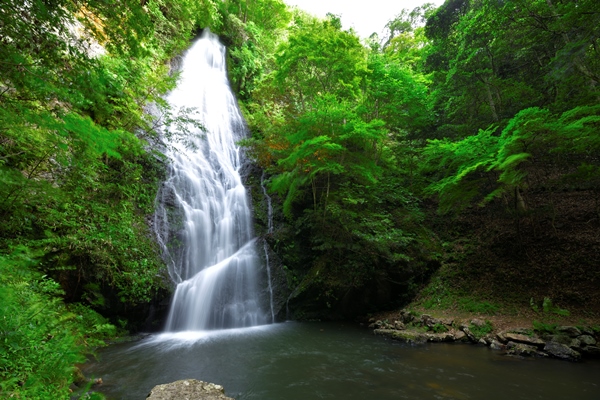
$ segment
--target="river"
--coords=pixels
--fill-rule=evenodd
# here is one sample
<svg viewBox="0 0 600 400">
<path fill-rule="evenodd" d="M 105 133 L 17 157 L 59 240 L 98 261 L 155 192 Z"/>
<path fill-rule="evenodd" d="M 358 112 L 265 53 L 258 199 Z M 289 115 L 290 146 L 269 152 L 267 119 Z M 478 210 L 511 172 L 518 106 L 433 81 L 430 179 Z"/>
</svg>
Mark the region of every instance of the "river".
<svg viewBox="0 0 600 400">
<path fill-rule="evenodd" d="M 486 347 L 466 344 L 429 344 L 414 346 L 375 336 L 368 330 L 351 324 L 287 322 L 250 328 L 189 333 L 184 332 L 155 335 L 138 342 L 114 345 L 99 351 L 99 361 L 88 364 L 83 371 L 90 376 L 101 377 L 104 383 L 96 388 L 110 399 L 144 399 L 153 386 L 181 379 L 193 378 L 223 385 L 227 395 L 236 399 L 287 400 L 330 399 L 382 400 L 401 399 L 600 399 L 600 361 L 574 363 L 542 358 L 524 359 L 505 356 Z"/>
</svg>

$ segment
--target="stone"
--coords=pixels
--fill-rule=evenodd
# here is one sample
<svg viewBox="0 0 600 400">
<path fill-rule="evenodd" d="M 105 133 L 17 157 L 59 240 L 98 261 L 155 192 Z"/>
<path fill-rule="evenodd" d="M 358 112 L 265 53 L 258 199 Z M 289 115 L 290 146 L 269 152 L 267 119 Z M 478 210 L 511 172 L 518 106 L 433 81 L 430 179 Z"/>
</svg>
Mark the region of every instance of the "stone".
<svg viewBox="0 0 600 400">
<path fill-rule="evenodd" d="M 508 341 L 504 335 L 504 332 L 499 332 L 496 334 L 496 338 L 502 343 L 506 344 Z"/>
<path fill-rule="evenodd" d="M 464 339 L 468 337 L 466 335 L 463 331 L 457 330 L 459 331 L 453 331 L 454 340 L 457 341 L 461 341 L 466 340 Z"/>
<path fill-rule="evenodd" d="M 508 332 L 503 335 L 506 340 L 531 345 L 538 346 L 540 347 L 545 345 L 545 342 L 536 336 L 529 336 L 516 333 Z"/>
<path fill-rule="evenodd" d="M 582 335 L 578 337 L 578 339 L 582 346 L 592 346 L 596 345 L 597 342 L 592 336 L 588 335 Z"/>
<path fill-rule="evenodd" d="M 521 327 L 516 327 L 518 328 L 514 328 L 508 331 L 507 332 L 525 335 L 528 335 L 532 333 L 532 330 L 527 328 Z"/>
<path fill-rule="evenodd" d="M 393 339 L 402 341 L 413 344 L 420 344 L 425 343 L 428 339 L 426 335 L 419 332 L 411 331 L 396 331 L 392 336 Z"/>
<path fill-rule="evenodd" d="M 370 329 L 385 329 L 390 327 L 385 325 L 389 325 L 380 320 L 378 320 L 373 323 L 372 323 L 367 327 Z"/>
<path fill-rule="evenodd" d="M 440 321 L 443 324 L 450 327 L 451 326 L 454 324 L 454 319 L 452 318 L 441 318 Z"/>
<path fill-rule="evenodd" d="M 581 335 L 582 334 L 580 330 L 576 327 L 572 326 L 560 326 L 556 328 L 556 331 L 563 333 L 570 336 L 571 337 L 576 337 Z"/>
<path fill-rule="evenodd" d="M 430 342 L 447 342 L 454 341 L 455 337 L 450 333 L 448 332 L 444 332 L 446 333 L 432 333 L 426 334 L 427 340 Z"/>
<path fill-rule="evenodd" d="M 582 334 L 592 336 L 592 337 L 596 335 L 595 334 L 594 330 L 590 327 L 582 327 L 581 330 Z"/>
<path fill-rule="evenodd" d="M 434 325 L 441 324 L 441 321 L 438 319 L 434 318 L 429 315 L 425 314 L 424 313 L 421 317 L 421 323 L 429 328 L 432 328 Z"/>
<path fill-rule="evenodd" d="M 573 360 L 577 360 L 581 357 L 580 353 L 572 349 L 566 345 L 556 342 L 548 342 L 544 347 L 544 351 L 550 355 L 557 358 Z"/>
<path fill-rule="evenodd" d="M 400 321 L 394 321 L 394 328 L 397 330 L 403 330 L 405 329 L 405 325 Z"/>
<path fill-rule="evenodd" d="M 494 339 L 492 339 L 490 345 L 489 343 L 489 347 L 493 350 L 504 350 L 506 346 Z"/>
<path fill-rule="evenodd" d="M 156 386 L 152 389 L 146 399 L 151 400 L 233 400 L 232 398 L 225 396 L 223 387 L 219 385 L 196 380 L 197 379 L 187 379 Z"/>
<path fill-rule="evenodd" d="M 570 345 L 572 340 L 569 335 L 561 334 L 558 334 L 554 335 L 550 335 L 544 336 L 544 338 L 547 342 L 551 342 L 558 343 L 565 345 Z"/>
<path fill-rule="evenodd" d="M 373 334 L 380 336 L 387 336 L 391 337 L 393 332 L 396 330 L 386 329 L 382 329 L 378 328 L 373 330 Z"/>
<path fill-rule="evenodd" d="M 470 341 L 476 343 L 478 342 L 477 338 L 475 336 L 466 325 L 464 325 L 464 324 L 460 326 L 460 330 L 463 331 Z"/>
<path fill-rule="evenodd" d="M 600 347 L 594 346 L 587 346 L 583 348 L 582 347 L 582 352 L 583 352 L 588 355 L 594 357 L 600 357 Z"/>
<path fill-rule="evenodd" d="M 415 318 L 413 314 L 412 314 L 407 310 L 401 310 L 400 313 L 400 317 L 403 323 L 407 324 L 413 322 Z"/>
<path fill-rule="evenodd" d="M 486 322 L 480 319 L 474 319 L 470 321 L 471 324 L 478 327 L 482 327 L 486 325 Z"/>
<path fill-rule="evenodd" d="M 517 343 L 510 341 L 506 344 L 507 354 L 513 355 L 524 356 L 533 356 L 538 354 L 538 350 L 536 346 L 526 344 L 522 343 Z"/>
</svg>

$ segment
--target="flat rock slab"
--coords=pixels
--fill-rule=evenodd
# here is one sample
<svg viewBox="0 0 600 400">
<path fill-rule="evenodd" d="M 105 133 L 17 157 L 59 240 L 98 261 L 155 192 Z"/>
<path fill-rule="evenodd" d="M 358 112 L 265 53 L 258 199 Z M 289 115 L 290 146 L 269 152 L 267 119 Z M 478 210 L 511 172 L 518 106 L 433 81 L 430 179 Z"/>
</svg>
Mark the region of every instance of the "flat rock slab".
<svg viewBox="0 0 600 400">
<path fill-rule="evenodd" d="M 507 340 L 515 342 L 527 344 L 537 346 L 544 346 L 545 342 L 537 337 L 535 336 L 529 336 L 516 333 L 508 332 L 503 334 Z"/>
<path fill-rule="evenodd" d="M 226 396 L 225 396 L 223 387 L 222 386 L 193 379 L 186 379 L 166 384 L 158 385 L 153 388 L 146 399 L 149 400 L 235 400 Z"/>
</svg>

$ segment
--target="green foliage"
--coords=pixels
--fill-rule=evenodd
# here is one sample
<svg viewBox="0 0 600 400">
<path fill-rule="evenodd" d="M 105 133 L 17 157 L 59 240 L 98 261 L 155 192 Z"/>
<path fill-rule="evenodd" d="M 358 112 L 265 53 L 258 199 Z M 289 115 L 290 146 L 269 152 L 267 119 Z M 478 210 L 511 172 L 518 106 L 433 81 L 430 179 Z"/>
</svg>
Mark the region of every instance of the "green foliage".
<svg viewBox="0 0 600 400">
<path fill-rule="evenodd" d="M 291 18 L 291 14 L 283 1 L 279 0 L 229 0 L 220 2 L 220 12 L 223 18 L 222 34 L 228 38 L 228 63 L 229 73 L 233 88 L 241 100 L 248 100 L 256 89 L 257 83 L 264 79 L 264 75 L 271 71 L 276 48 Z"/>
<path fill-rule="evenodd" d="M 492 323 L 488 320 L 486 320 L 484 325 L 480 326 L 472 324 L 469 325 L 469 329 L 474 336 L 478 340 L 485 336 L 493 331 L 493 327 Z"/>
<path fill-rule="evenodd" d="M 542 313 L 547 316 L 553 315 L 562 316 L 569 316 L 570 312 L 557 306 L 553 304 L 551 299 L 549 297 L 545 297 L 541 304 L 541 310 L 536 303 L 532 297 L 530 300 L 530 305 L 532 309 L 537 313 L 543 312 Z"/>
<path fill-rule="evenodd" d="M 417 200 L 406 187 L 409 181 L 413 182 L 416 160 L 404 129 L 408 121 L 421 121 L 422 126 L 429 124 L 424 100 L 427 92 L 425 78 L 381 54 L 369 54 L 352 31 L 342 31 L 339 17 L 330 14 L 326 20 L 318 20 L 301 13 L 296 13 L 287 40 L 281 44 L 274 58 L 273 72 L 265 77 L 253 92 L 252 101 L 247 104 L 248 119 L 254 137 L 244 142 L 251 154 L 270 174 L 268 189 L 282 199 L 283 211 L 297 239 L 287 236 L 284 240 L 295 240 L 299 242 L 295 249 L 304 255 L 285 261 L 297 278 L 303 293 L 319 293 L 319 300 L 328 307 L 339 303 L 341 297 L 379 281 L 402 286 L 407 297 L 416 286 L 414 280 L 423 278 L 424 266 L 421 262 L 422 253 L 414 248 L 418 235 L 421 243 L 427 242 L 428 235 L 421 225 L 422 218 Z"/>
<path fill-rule="evenodd" d="M 542 334 L 552 334 L 556 332 L 556 327 L 557 329 L 558 325 L 554 323 L 547 323 L 534 320 L 532 323 L 534 331 L 539 333 Z"/>
<path fill-rule="evenodd" d="M 373 51 L 368 57 L 368 66 L 369 72 L 366 81 L 365 95 L 360 109 L 362 114 L 367 120 L 378 119 L 383 120 L 392 132 L 408 132 L 411 137 L 418 136 L 431 122 L 431 114 L 427 103 L 428 87 L 429 80 L 423 75 L 414 71 L 404 63 L 396 61 L 393 57 Z"/>
<path fill-rule="evenodd" d="M 448 332 L 448 328 L 443 324 L 441 323 L 437 323 L 430 328 L 434 333 L 443 333 Z"/>
<path fill-rule="evenodd" d="M 471 297 L 463 297 L 458 300 L 459 309 L 469 312 L 474 313 L 488 315 L 495 315 L 498 311 L 500 307 L 499 306 L 488 301 L 481 301 Z"/>
<path fill-rule="evenodd" d="M 449 309 L 453 307 L 456 300 L 456 290 L 450 286 L 450 277 L 447 276 L 448 268 L 443 266 L 431 278 L 429 283 L 420 292 L 420 297 L 422 297 L 422 304 L 425 309 Z"/>
<path fill-rule="evenodd" d="M 424 171 L 445 171 L 445 176 L 440 176 L 427 188 L 427 192 L 438 194 L 440 202 L 440 212 L 459 210 L 469 205 L 477 198 L 481 206 L 497 197 L 514 196 L 514 207 L 521 210 L 525 208 L 520 191 L 526 188 L 527 164 L 531 157 L 537 161 L 556 162 L 556 154 L 566 154 L 582 161 L 576 173 L 562 175 L 561 179 L 566 179 L 584 186 L 597 183 L 599 178 L 597 162 L 589 153 L 600 149 L 600 143 L 595 133 L 598 125 L 600 108 L 596 106 L 575 107 L 559 116 L 552 115 L 548 110 L 536 108 L 524 109 L 511 119 L 500 135 L 496 135 L 496 127 L 492 126 L 462 140 L 454 142 L 447 139 L 430 141 L 423 152 L 428 164 Z"/>
<path fill-rule="evenodd" d="M 429 44 L 425 34 L 425 29 L 424 24 L 430 16 L 434 13 L 435 8 L 433 3 L 424 3 L 422 6 L 416 7 L 411 11 L 405 9 L 393 19 L 388 22 L 385 27 L 385 34 L 381 46 L 386 55 L 391 59 L 404 66 L 409 66 L 414 70 L 422 70 L 424 57 L 427 52 L 423 49 Z"/>
<path fill-rule="evenodd" d="M 35 261 L 31 258 L 32 254 L 25 248 L 20 248 L 7 256 L 0 256 L 0 322 L 0 398 L 70 398 L 69 387 L 73 380 L 74 364 L 85 361 L 84 353 L 89 352 L 91 348 L 103 344 L 103 340 L 115 337 L 115 327 L 111 325 L 102 317 L 90 309 L 80 304 L 65 306 L 59 298 L 64 294 L 59 284 L 35 270 Z"/>
<path fill-rule="evenodd" d="M 108 2 L 94 0 L 81 2 L 59 1 L 3 2 L 0 6 L 0 208 L 1 319 L 0 397 L 33 398 L 68 398 L 74 363 L 84 361 L 83 354 L 117 333 L 116 328 L 87 306 L 101 310 L 122 308 L 150 300 L 162 284 L 157 275 L 162 265 L 146 218 L 153 213 L 156 190 L 164 172 L 159 155 L 149 152 L 147 140 L 153 140 L 161 123 L 187 123 L 192 118 L 188 110 L 169 110 L 161 96 L 173 86 L 175 79 L 169 76 L 168 60 L 186 47 L 198 27 L 209 25 L 220 27 L 219 3 L 212 0 L 161 0 Z M 143 111 L 148 103 L 155 103 L 165 116 L 164 121 L 151 118 Z M 68 305 L 62 304 L 61 297 L 70 300 Z"/>
<path fill-rule="evenodd" d="M 597 103 L 599 70 L 598 57 L 598 20 L 597 6 L 593 0 L 573 2 L 534 0 L 499 1 L 493 0 L 472 1 L 454 0 L 445 3 L 428 18 L 425 31 L 431 42 L 427 49 L 426 71 L 433 73 L 433 102 L 437 120 L 435 137 L 441 138 L 460 139 L 492 124 L 504 124 L 521 110 L 532 107 L 544 108 L 560 113 L 577 106 Z"/>
</svg>

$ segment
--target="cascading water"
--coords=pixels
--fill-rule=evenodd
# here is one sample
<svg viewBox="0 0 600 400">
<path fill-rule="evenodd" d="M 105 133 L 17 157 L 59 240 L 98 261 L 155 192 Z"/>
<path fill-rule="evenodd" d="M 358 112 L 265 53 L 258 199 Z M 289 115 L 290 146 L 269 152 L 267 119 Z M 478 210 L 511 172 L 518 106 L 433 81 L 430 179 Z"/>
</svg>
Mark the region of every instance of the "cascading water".
<svg viewBox="0 0 600 400">
<path fill-rule="evenodd" d="M 188 51 L 184 58 L 179 83 L 167 100 L 173 108 L 195 108 L 204 128 L 204 132 L 189 124 L 186 129 L 196 134 L 189 138 L 191 144 L 184 145 L 176 141 L 170 142 L 167 152 L 171 165 L 169 178 L 163 186 L 161 203 L 157 209 L 157 234 L 169 263 L 170 276 L 177 284 L 167 323 L 167 331 L 220 329 L 253 326 L 271 322 L 259 305 L 257 279 L 259 264 L 252 227 L 252 217 L 245 188 L 242 183 L 240 172 L 243 160 L 236 142 L 246 135 L 245 125 L 228 82 L 225 61 L 225 49 L 216 36 L 207 31 Z M 169 207 L 164 203 L 170 203 L 171 208 L 182 212 L 183 226 L 179 229 L 171 226 Z"/>
<path fill-rule="evenodd" d="M 271 272 L 270 267 L 269 252 L 269 248 L 266 239 L 263 244 L 263 248 L 265 256 L 265 261 L 267 270 L 268 278 L 268 288 L 270 300 L 270 306 L 271 318 L 272 322 L 275 322 L 275 317 L 273 297 L 273 292 Z M 261 186 L 265 200 L 267 201 L 267 234 L 273 234 L 273 211 L 271 198 L 268 193 L 266 188 L 265 181 L 265 172 L 263 171 L 261 178 Z"/>
</svg>

